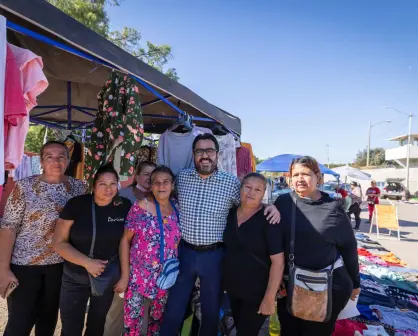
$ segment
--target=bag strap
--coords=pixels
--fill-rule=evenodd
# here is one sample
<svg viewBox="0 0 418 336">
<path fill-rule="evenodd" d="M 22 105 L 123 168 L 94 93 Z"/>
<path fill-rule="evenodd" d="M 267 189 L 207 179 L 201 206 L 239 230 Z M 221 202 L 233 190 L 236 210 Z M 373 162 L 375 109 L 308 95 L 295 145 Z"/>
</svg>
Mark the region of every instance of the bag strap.
<svg viewBox="0 0 418 336">
<path fill-rule="evenodd" d="M 96 220 L 95 205 L 94 196 L 93 194 L 92 201 L 92 227 L 93 231 L 92 232 L 92 240 L 90 248 L 89 257 L 93 259 L 93 255 L 96 238 Z"/>
<path fill-rule="evenodd" d="M 290 250 L 289 256 L 289 260 L 288 264 L 290 269 L 294 268 L 295 262 L 294 248 L 295 246 L 295 236 L 296 216 L 296 210 L 297 200 L 293 191 L 292 193 L 291 191 L 292 205 L 291 228 Z"/>
<path fill-rule="evenodd" d="M 238 221 L 237 214 L 237 210 L 235 213 L 234 220 L 235 218 L 234 222 L 236 230 L 236 234 L 238 239 L 239 244 L 250 254 L 253 258 L 254 259 L 264 267 L 267 269 L 270 269 L 269 265 L 262 260 L 251 251 L 249 249 L 242 241 L 239 232 Z"/>
<path fill-rule="evenodd" d="M 164 262 L 164 224 L 160 206 L 157 200 L 155 200 L 156 209 L 158 221 L 159 222 L 160 234 L 160 263 L 163 264 Z M 179 213 L 179 212 L 174 203 L 171 199 L 170 203 L 173 208 L 175 213 L 178 220 L 178 221 L 180 220 Z"/>
</svg>

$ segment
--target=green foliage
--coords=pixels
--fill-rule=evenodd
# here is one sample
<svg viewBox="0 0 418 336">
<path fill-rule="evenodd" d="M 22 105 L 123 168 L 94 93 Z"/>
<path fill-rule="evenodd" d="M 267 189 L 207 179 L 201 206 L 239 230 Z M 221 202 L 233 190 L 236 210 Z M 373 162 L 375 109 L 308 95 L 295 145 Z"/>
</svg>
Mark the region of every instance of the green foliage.
<svg viewBox="0 0 418 336">
<path fill-rule="evenodd" d="M 391 165 L 398 166 L 397 162 L 391 161 L 386 161 L 385 158 L 385 149 L 383 148 L 374 148 L 370 150 L 370 156 L 369 165 L 375 167 Z M 358 152 L 355 159 L 354 164 L 355 167 L 365 167 L 367 164 L 367 148 L 363 150 Z"/>
<path fill-rule="evenodd" d="M 142 47 L 140 43 L 141 39 L 141 33 L 134 28 L 126 27 L 120 30 L 110 31 L 109 19 L 105 9 L 106 5 L 119 6 L 123 0 L 48 0 L 48 2 L 55 6 L 81 23 L 85 25 L 97 33 L 105 37 L 120 47 L 151 66 L 164 73 L 169 77 L 177 81 L 179 80 L 178 74 L 174 68 L 168 68 L 165 72 L 165 67 L 169 61 L 173 59 L 172 50 L 171 46 L 165 44 L 159 45 L 154 44 L 148 41 L 146 43 L 146 47 Z"/>
<path fill-rule="evenodd" d="M 265 159 L 261 159 L 254 155 L 255 160 L 257 165 L 265 161 Z"/>
</svg>

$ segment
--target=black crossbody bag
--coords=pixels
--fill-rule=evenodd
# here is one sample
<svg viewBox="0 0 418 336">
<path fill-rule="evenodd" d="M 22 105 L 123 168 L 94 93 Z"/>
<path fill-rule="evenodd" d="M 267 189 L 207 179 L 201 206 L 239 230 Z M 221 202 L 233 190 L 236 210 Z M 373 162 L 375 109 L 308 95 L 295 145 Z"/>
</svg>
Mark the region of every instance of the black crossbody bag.
<svg viewBox="0 0 418 336">
<path fill-rule="evenodd" d="M 113 287 L 119 281 L 121 276 L 120 263 L 118 254 L 109 259 L 105 269 L 101 275 L 97 277 L 93 277 L 89 272 L 88 274 L 91 288 L 91 292 L 93 296 L 102 296 L 108 289 Z M 92 241 L 89 254 L 89 258 L 95 259 L 93 254 L 96 238 L 96 215 L 94 198 L 93 196 L 92 205 L 92 224 L 93 226 Z"/>
</svg>

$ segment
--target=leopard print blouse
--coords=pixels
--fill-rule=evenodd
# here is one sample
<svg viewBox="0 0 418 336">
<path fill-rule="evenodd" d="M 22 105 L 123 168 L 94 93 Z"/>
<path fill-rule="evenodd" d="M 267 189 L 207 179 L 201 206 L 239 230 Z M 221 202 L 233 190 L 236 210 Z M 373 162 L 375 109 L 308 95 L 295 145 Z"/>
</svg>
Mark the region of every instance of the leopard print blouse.
<svg viewBox="0 0 418 336">
<path fill-rule="evenodd" d="M 16 238 L 12 256 L 11 263 L 17 265 L 49 265 L 63 262 L 60 256 L 53 251 L 52 244 L 52 239 L 55 222 L 66 203 L 71 198 L 85 193 L 86 188 L 83 182 L 70 177 L 67 182 L 59 184 L 51 184 L 41 181 L 40 176 L 33 176 L 28 178 L 18 181 L 8 199 L 5 209 L 3 218 L 0 224 L 0 228 L 7 228 L 16 229 Z"/>
</svg>

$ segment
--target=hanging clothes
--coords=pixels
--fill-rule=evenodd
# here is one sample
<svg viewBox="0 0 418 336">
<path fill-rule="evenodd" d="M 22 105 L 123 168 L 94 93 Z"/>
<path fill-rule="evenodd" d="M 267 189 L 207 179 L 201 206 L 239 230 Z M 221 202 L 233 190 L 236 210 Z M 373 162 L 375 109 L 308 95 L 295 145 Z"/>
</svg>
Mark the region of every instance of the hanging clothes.
<svg viewBox="0 0 418 336">
<path fill-rule="evenodd" d="M 142 111 L 139 93 L 139 88 L 135 80 L 129 76 L 113 71 L 111 75 L 98 95 L 98 110 L 92 131 L 91 138 L 87 152 L 84 171 L 86 180 L 91 188 L 94 176 L 98 168 L 104 164 L 115 161 L 115 150 L 121 146 L 120 159 L 120 166 L 115 168 L 121 177 L 130 177 L 135 172 L 135 163 L 142 143 L 144 130 Z"/>
<path fill-rule="evenodd" d="M 81 146 L 81 157 L 79 162 L 77 165 L 76 169 L 75 178 L 79 180 L 83 180 L 84 176 L 84 171 L 85 153 L 85 148 L 84 144 L 80 144 Z"/>
<path fill-rule="evenodd" d="M 238 178 L 241 180 L 247 175 L 252 172 L 252 161 L 250 152 L 248 148 L 241 146 L 236 149 L 237 170 Z"/>
<path fill-rule="evenodd" d="M 4 132 L 4 105 L 5 80 L 6 58 L 6 49 L 7 43 L 6 30 L 7 32 L 6 23 L 6 18 L 0 15 L 0 132 L 2 131 Z M 5 137 L 0 135 L 0 185 L 3 185 L 5 182 L 4 178 L 5 168 L 4 152 L 5 146 Z"/>
<path fill-rule="evenodd" d="M 236 148 L 234 135 L 230 134 L 219 136 L 215 136 L 220 146 L 219 152 L 218 165 L 218 169 L 225 171 L 237 176 Z"/>
<path fill-rule="evenodd" d="M 154 146 L 150 146 L 146 145 L 148 146 L 142 146 L 139 153 L 137 161 L 137 165 L 142 162 L 152 162 L 156 164 L 157 162 L 157 148 Z"/>
<path fill-rule="evenodd" d="M 176 176 L 181 170 L 194 167 L 193 152 L 192 146 L 197 133 L 192 131 L 185 133 L 176 133 L 168 130 L 161 135 L 159 142 L 157 158 L 157 165 L 164 165 L 170 168 Z"/>
<path fill-rule="evenodd" d="M 5 144 L 5 161 L 9 163 L 14 167 L 17 167 L 22 159 L 24 151 L 24 147 L 26 136 L 29 130 L 29 113 L 37 104 L 37 97 L 47 89 L 48 85 L 47 79 L 43 72 L 43 63 L 42 58 L 29 50 L 17 47 L 9 43 L 8 45 L 14 56 L 21 74 L 21 81 L 23 96 L 26 108 L 26 117 L 22 118 L 16 126 L 9 124 L 7 138 Z"/>
<path fill-rule="evenodd" d="M 32 156 L 31 159 L 31 165 L 32 175 L 40 175 L 41 173 L 41 169 L 40 156 Z"/>
<path fill-rule="evenodd" d="M 70 161 L 68 166 L 65 172 L 65 175 L 76 178 L 78 164 L 81 162 L 82 158 L 82 145 L 78 142 L 71 138 L 66 138 L 68 139 L 64 142 L 68 149 L 70 157 Z"/>
<path fill-rule="evenodd" d="M 250 151 L 251 160 L 252 172 L 256 172 L 256 162 L 252 147 L 252 145 L 251 144 L 242 142 L 241 145 L 246 148 Z"/>
<path fill-rule="evenodd" d="M 18 181 L 25 178 L 29 177 L 33 175 L 32 170 L 31 157 L 30 157 L 25 154 L 24 154 L 20 163 L 18 167 L 13 171 L 12 170 L 12 174 L 14 181 Z"/>
<path fill-rule="evenodd" d="M 26 107 L 22 86 L 21 72 L 15 57 L 9 45 L 7 46 L 6 69 L 5 79 L 7 84 L 5 88 L 4 117 L 4 138 L 7 139 L 8 130 L 10 126 L 17 126 L 22 123 L 28 114 Z"/>
</svg>

